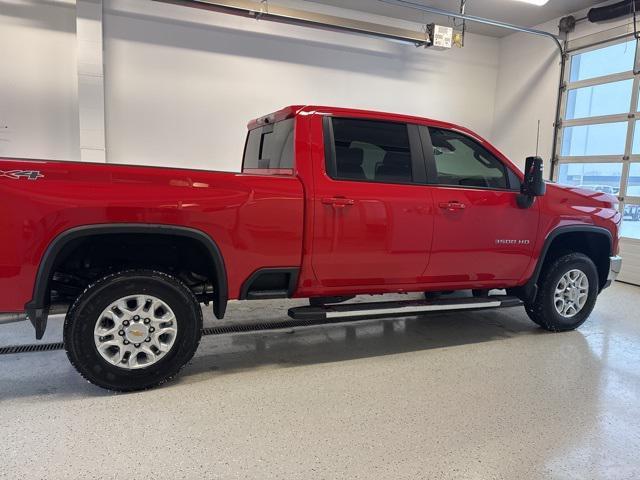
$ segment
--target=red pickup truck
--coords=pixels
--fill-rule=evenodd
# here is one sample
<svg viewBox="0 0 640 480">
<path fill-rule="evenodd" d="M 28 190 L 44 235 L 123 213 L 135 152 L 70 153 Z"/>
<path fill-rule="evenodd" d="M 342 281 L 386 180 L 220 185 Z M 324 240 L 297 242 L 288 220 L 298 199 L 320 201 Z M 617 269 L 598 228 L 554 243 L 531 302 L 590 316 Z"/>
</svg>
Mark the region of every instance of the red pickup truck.
<svg viewBox="0 0 640 480">
<path fill-rule="evenodd" d="M 524 175 L 493 146 L 469 130 L 449 123 L 402 115 L 316 106 L 292 106 L 249 123 L 242 173 L 0 158 L 0 313 L 0 323 L 29 318 L 41 339 L 50 313 L 65 310 L 64 343 L 71 363 L 90 381 L 105 388 L 123 391 L 153 387 L 173 376 L 194 355 L 203 329 L 201 303 L 212 304 L 215 317 L 223 318 L 228 301 L 282 298 L 310 298 L 310 305 L 289 310 L 293 318 L 327 319 L 420 314 L 429 311 L 488 308 L 523 304 L 531 319 L 545 329 L 559 331 L 574 329 L 587 319 L 601 290 L 608 286 L 619 272 L 618 233 L 622 219 L 616 198 L 605 193 L 544 183 L 540 158 L 528 158 Z M 343 303 L 357 294 L 426 292 L 424 301 Z M 473 290 L 468 298 L 448 298 L 444 292 Z M 506 289 L 506 295 L 487 295 L 491 289 Z"/>
</svg>

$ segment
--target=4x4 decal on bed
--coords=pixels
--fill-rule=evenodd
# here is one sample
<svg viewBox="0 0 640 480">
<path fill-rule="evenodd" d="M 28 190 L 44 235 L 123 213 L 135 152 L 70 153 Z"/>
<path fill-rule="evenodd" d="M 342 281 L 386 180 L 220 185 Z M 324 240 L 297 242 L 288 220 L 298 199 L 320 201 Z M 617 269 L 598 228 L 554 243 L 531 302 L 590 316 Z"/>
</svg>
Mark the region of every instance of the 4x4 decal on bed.
<svg viewBox="0 0 640 480">
<path fill-rule="evenodd" d="M 44 178 L 44 175 L 41 174 L 40 171 L 30 170 L 13 170 L 9 171 L 0 171 L 0 177 L 4 177 L 13 179 L 18 180 L 22 178 L 26 178 L 30 180 L 36 180 L 40 178 Z"/>
</svg>

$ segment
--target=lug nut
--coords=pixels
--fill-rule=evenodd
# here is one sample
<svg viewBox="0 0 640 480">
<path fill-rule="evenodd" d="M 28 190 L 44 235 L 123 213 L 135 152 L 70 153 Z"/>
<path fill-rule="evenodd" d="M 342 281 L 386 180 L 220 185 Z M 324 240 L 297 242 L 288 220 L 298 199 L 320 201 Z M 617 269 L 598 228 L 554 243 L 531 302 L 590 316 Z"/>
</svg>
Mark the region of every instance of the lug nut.
<svg viewBox="0 0 640 480">
<path fill-rule="evenodd" d="M 140 319 L 141 318 L 137 315 L 133 317 L 134 321 L 139 321 Z"/>
<path fill-rule="evenodd" d="M 121 336 L 124 336 L 125 334 L 124 330 L 121 330 L 117 333 Z"/>
<path fill-rule="evenodd" d="M 130 342 L 126 340 L 124 342 L 125 345 L 129 345 Z"/>
<path fill-rule="evenodd" d="M 149 338 L 148 336 L 145 341 L 148 342 L 152 341 L 151 340 L 150 336 Z"/>
<path fill-rule="evenodd" d="M 139 342 L 138 344 L 134 344 L 135 348 L 139 348 L 140 346 Z"/>
<path fill-rule="evenodd" d="M 129 326 L 130 322 L 128 320 L 124 320 L 126 321 L 123 321 L 123 325 L 125 326 Z"/>
<path fill-rule="evenodd" d="M 147 317 L 144 321 L 145 324 L 149 324 L 150 323 L 150 319 L 148 318 Z"/>
<path fill-rule="evenodd" d="M 150 327 L 149 330 L 150 332 L 154 332 L 155 330 L 155 328 L 154 327 Z"/>
</svg>

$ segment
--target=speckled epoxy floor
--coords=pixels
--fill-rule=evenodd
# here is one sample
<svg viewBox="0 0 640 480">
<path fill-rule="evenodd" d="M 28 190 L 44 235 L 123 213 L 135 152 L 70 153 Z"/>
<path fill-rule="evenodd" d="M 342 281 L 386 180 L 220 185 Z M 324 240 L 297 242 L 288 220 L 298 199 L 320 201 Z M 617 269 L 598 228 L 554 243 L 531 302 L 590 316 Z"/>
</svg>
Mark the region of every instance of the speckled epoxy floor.
<svg viewBox="0 0 640 480">
<path fill-rule="evenodd" d="M 178 380 L 150 392 L 118 395 L 107 393 L 82 381 L 69 364 L 63 351 L 0 356 L 0 477 L 6 478 L 309 479 L 495 479 L 640 479 L 640 288 L 618 284 L 602 294 L 592 319 L 578 331 L 562 334 L 546 334 L 531 324 L 521 309 L 443 315 L 274 332 L 204 338 L 197 355 Z M 230 304 L 228 321 L 285 318 L 288 301 Z M 0 326 L 0 345 L 33 342 L 33 335 L 27 324 Z M 59 340 L 61 319 L 55 318 L 47 335 L 47 341 Z"/>
</svg>

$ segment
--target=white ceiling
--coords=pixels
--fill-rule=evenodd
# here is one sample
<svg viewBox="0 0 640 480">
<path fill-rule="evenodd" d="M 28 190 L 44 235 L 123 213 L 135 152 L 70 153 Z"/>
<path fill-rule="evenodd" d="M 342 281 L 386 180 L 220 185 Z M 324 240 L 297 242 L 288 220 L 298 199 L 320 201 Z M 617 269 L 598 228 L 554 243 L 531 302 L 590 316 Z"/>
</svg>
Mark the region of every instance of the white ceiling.
<svg viewBox="0 0 640 480">
<path fill-rule="evenodd" d="M 467 14 L 493 19 L 522 26 L 531 27 L 592 6 L 603 1 L 583 0 L 551 0 L 544 6 L 540 7 L 512 0 L 467 0 Z M 315 2 L 365 12 L 412 21 L 417 21 L 426 23 L 437 22 L 444 22 L 449 25 L 449 19 L 403 7 L 385 4 L 377 0 L 310 0 Z M 475 23 L 467 23 L 469 31 L 480 34 L 501 37 L 512 33 L 510 30 Z M 412 0 L 419 3 L 451 11 L 459 12 L 460 0 Z"/>
</svg>

